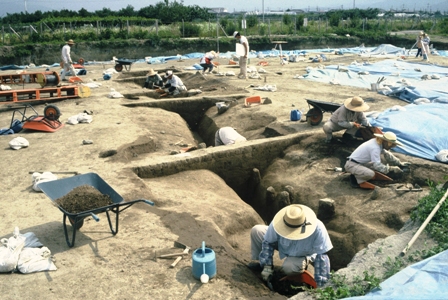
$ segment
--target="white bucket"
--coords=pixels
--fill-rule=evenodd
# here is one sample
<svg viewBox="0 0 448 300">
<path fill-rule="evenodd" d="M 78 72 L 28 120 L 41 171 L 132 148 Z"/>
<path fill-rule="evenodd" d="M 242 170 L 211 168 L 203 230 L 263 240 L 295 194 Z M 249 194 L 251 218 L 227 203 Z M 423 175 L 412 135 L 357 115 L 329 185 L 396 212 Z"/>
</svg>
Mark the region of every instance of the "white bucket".
<svg viewBox="0 0 448 300">
<path fill-rule="evenodd" d="M 378 83 L 371 83 L 371 91 L 378 91 L 378 87 L 379 87 Z"/>
</svg>

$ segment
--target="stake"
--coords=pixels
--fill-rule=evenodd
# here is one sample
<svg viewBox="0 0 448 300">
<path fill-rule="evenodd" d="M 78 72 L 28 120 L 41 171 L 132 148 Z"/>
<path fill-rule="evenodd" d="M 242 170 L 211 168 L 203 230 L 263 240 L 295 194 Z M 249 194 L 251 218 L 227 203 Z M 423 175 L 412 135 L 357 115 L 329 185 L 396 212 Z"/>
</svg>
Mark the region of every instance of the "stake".
<svg viewBox="0 0 448 300">
<path fill-rule="evenodd" d="M 400 256 L 404 256 L 409 249 L 421 233 L 425 228 L 430 221 L 448 196 L 448 188 L 444 195 L 431 212 L 415 234 L 400 254 Z"/>
</svg>

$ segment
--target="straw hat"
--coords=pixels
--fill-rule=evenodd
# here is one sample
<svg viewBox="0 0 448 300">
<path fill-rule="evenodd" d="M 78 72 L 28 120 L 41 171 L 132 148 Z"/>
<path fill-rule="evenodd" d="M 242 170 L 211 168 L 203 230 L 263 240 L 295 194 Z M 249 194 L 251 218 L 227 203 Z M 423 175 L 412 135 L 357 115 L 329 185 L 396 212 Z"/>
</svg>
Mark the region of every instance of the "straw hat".
<svg viewBox="0 0 448 300">
<path fill-rule="evenodd" d="M 313 234 L 316 229 L 317 225 L 317 219 L 316 215 L 313 210 L 304 205 L 294 204 L 283 208 L 276 214 L 272 222 L 275 231 L 281 236 L 288 239 L 293 240 L 299 240 L 304 239 L 308 237 Z"/>
<path fill-rule="evenodd" d="M 69 45 L 73 45 L 76 43 L 71 39 L 69 39 L 66 43 Z"/>
<path fill-rule="evenodd" d="M 216 52 L 212 50 L 211 52 L 210 50 L 210 54 L 212 54 L 215 58 L 217 56 Z"/>
<path fill-rule="evenodd" d="M 157 72 L 156 72 L 152 69 L 151 68 L 147 74 L 147 76 L 152 76 L 157 74 Z"/>
<path fill-rule="evenodd" d="M 352 111 L 358 112 L 362 112 L 367 110 L 370 108 L 364 101 L 361 97 L 357 96 L 354 96 L 356 97 L 346 99 L 344 102 L 344 106 L 348 109 Z"/>
<path fill-rule="evenodd" d="M 396 135 L 392 132 L 385 132 L 381 134 L 379 134 L 375 133 L 374 135 L 379 138 L 381 138 L 381 139 L 395 144 L 399 146 L 403 146 L 403 144 L 397 140 L 397 139 Z"/>
<path fill-rule="evenodd" d="M 424 31 L 420 31 L 420 35 L 424 35 Z"/>
</svg>

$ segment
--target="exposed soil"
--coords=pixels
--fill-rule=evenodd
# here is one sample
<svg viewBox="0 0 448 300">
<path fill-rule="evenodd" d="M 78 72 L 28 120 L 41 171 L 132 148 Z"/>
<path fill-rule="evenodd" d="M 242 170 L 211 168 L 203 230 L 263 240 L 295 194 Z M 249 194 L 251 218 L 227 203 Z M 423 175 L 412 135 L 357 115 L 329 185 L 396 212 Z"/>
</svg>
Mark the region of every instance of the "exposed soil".
<svg viewBox="0 0 448 300">
<path fill-rule="evenodd" d="M 159 65 L 134 64 L 131 72 L 116 73 L 111 81 L 102 80 L 103 66 L 99 65 L 86 66 L 88 73 L 83 79 L 102 84 L 89 97 L 55 102 L 62 113 L 61 121 L 86 110 L 92 111 L 93 122 L 89 124 L 66 125 L 54 133 L 24 131 L 19 134 L 30 142 L 30 147 L 14 151 L 7 146 L 13 136 L 0 136 L 0 142 L 4 145 L 3 158 L 8 175 L 2 179 L 0 210 L 0 238 L 9 237 L 16 225 L 23 233 L 31 231 L 55 254 L 58 270 L 27 275 L 3 274 L 0 291 L 4 299 L 30 298 L 37 299 L 110 298 L 121 299 L 284 299 L 292 294 L 290 287 L 276 282 L 277 293 L 271 292 L 258 275 L 247 268 L 250 250 L 249 231 L 254 224 L 268 223 L 280 208 L 290 203 L 309 205 L 325 223 L 335 247 L 328 253 L 334 270 L 344 268 L 357 253 L 378 239 L 384 239 L 397 233 L 409 219 L 409 212 L 421 196 L 428 192 L 428 180 L 439 182 L 448 171 L 446 165 L 397 154 L 402 159 L 413 163 L 409 171 L 390 183 L 375 182 L 382 187 L 379 198 L 371 200 L 372 191 L 350 188 L 348 173 L 326 170 L 344 166 L 345 158 L 363 141 L 344 141 L 339 133 L 334 135 L 342 141 L 337 144 L 325 144 L 322 125 L 311 126 L 305 122 L 291 122 L 289 116 L 292 107 L 307 111 L 307 98 L 339 103 L 356 94 L 367 100 L 373 111 L 407 103 L 363 89 L 297 80 L 292 78 L 314 64 L 307 61 L 281 66 L 278 58 L 268 58 L 266 78 L 243 80 L 228 76 L 203 76 L 193 71 L 184 71 L 182 67 L 193 65 L 188 61 Z M 156 202 L 154 207 L 139 202 L 119 214 L 120 229 L 116 235 L 111 234 L 103 213 L 99 223 L 88 217 L 79 231 L 73 248 L 67 247 L 61 222 L 61 213 L 44 194 L 32 191 L 29 171 L 76 171 L 80 173 L 96 172 L 127 201 L 146 199 Z M 217 275 L 206 285 L 193 278 L 191 256 L 185 258 L 174 268 L 170 268 L 171 260 L 154 260 L 154 250 L 173 248 L 173 241 L 178 241 L 194 250 L 203 242 L 216 253 Z M 202 93 L 188 97 L 169 97 L 159 99 L 154 92 L 142 89 L 145 74 L 151 66 L 160 73 L 174 68 L 189 89 L 200 89 Z M 224 126 L 233 126 L 249 141 L 235 146 L 212 147 L 216 129 Z M 244 97 L 258 95 L 272 103 L 246 108 L 244 104 Z M 395 191 L 398 185 L 407 183 L 418 184 L 423 187 L 423 192 L 417 193 Z M 335 204 L 335 215 L 321 211 L 319 199 L 332 199 Z M 333 57 L 327 64 L 349 64 L 356 56 Z M 10 124 L 12 111 L 2 110 L 0 114 L 0 124 Z M 255 85 L 276 84 L 277 92 L 254 90 Z M 220 114 L 214 103 L 222 101 L 232 105 Z M 123 94 L 124 98 L 107 98 L 111 88 Z M 221 59 L 220 70 L 238 70 Z M 431 62 L 448 65 L 444 58 L 432 58 Z M 34 107 L 41 113 L 44 105 L 38 104 Z M 281 264 L 276 254 L 276 271 Z M 82 140 L 92 140 L 93 144 L 85 145 Z"/>
<path fill-rule="evenodd" d="M 77 187 L 76 187 L 64 196 L 59 198 L 54 201 L 57 205 L 64 209 L 67 212 L 71 214 L 76 214 L 87 211 L 96 209 L 107 206 L 114 203 L 109 195 L 102 194 L 99 190 L 92 186 L 86 185 L 82 185 Z"/>
</svg>

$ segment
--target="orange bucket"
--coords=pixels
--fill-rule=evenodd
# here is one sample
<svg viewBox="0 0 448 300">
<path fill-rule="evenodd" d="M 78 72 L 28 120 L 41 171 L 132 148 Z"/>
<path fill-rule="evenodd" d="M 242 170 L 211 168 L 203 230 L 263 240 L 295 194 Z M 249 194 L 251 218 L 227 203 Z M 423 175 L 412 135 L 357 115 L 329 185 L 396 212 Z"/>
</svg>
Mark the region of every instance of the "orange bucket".
<svg viewBox="0 0 448 300">
<path fill-rule="evenodd" d="M 249 97 L 245 99 L 245 106 L 248 107 L 252 106 L 253 105 L 260 105 L 261 103 L 261 96 L 251 96 L 253 97 Z"/>
</svg>

